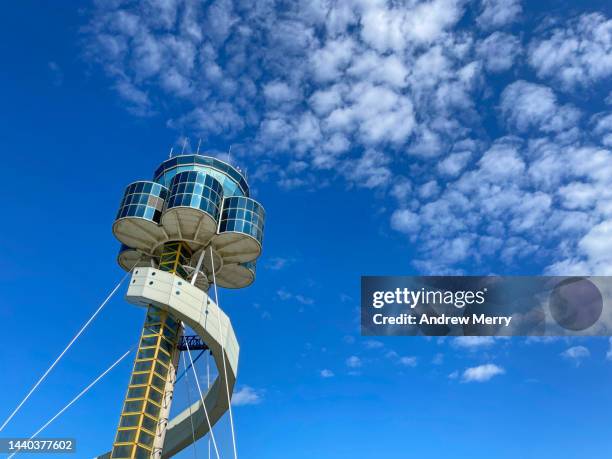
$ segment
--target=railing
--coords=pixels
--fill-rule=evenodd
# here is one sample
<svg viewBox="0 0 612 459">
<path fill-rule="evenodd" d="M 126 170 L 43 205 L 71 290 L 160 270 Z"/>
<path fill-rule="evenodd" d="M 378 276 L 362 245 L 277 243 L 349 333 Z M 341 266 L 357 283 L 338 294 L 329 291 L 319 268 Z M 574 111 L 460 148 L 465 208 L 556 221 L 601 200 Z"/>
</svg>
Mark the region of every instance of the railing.
<svg viewBox="0 0 612 459">
<path fill-rule="evenodd" d="M 187 349 L 192 350 L 208 350 L 208 347 L 200 337 L 196 335 L 183 335 L 179 341 L 177 346 L 180 351 L 186 351 Z"/>
</svg>

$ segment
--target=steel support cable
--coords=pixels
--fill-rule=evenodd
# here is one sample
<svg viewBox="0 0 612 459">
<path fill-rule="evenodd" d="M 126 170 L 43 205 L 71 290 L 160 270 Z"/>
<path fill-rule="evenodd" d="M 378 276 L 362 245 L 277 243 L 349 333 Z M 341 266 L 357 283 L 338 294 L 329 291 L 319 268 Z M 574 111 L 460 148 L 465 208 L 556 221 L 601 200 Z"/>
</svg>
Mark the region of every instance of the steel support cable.
<svg viewBox="0 0 612 459">
<path fill-rule="evenodd" d="M 197 375 L 195 369 L 194 363 L 191 356 L 191 352 L 189 348 L 188 342 L 186 340 L 187 353 L 189 357 L 190 362 L 196 384 L 205 415 L 208 427 L 215 451 L 217 459 L 220 459 L 219 451 L 217 445 L 216 441 L 206 406 L 202 392 Z"/>
<path fill-rule="evenodd" d="M 193 448 L 194 458 L 198 459 L 197 458 L 195 431 L 193 423 L 191 408 L 191 393 L 189 385 L 189 379 L 187 375 L 185 386 L 186 384 L 189 410 L 191 428 L 192 432 Z M 182 354 L 181 352 L 183 361 L 183 365 L 186 366 L 186 360 L 183 352 Z"/>
<path fill-rule="evenodd" d="M 235 434 L 231 401 L 227 371 L 227 367 L 225 355 L 223 334 L 221 340 L 220 340 L 224 374 L 230 420 L 234 458 L 234 459 L 238 459 Z M 215 300 L 218 307 L 217 315 L 219 332 L 221 333 L 221 324 L 220 315 L 221 311 L 218 294 L 215 272 L 214 259 L 212 250 L 212 246 L 210 246 L 211 265 L 212 269 L 214 290 L 215 292 Z"/>
<path fill-rule="evenodd" d="M 38 435 L 71 406 L 83 396 L 87 392 L 99 381 L 114 368 L 128 355 L 132 352 L 137 345 L 133 346 L 127 351 L 109 367 L 95 379 L 84 389 L 66 405 L 56 414 L 50 419 L 31 436 L 30 436 L 29 440 L 33 439 Z M 8 456 L 7 459 L 11 458 L 20 452 L 19 450 Z"/>
<path fill-rule="evenodd" d="M 33 386 L 24 398 L 4 422 L 0 427 L 0 432 L 1 432 L 21 408 L 39 386 L 46 378 L 52 370 L 71 347 L 80 336 L 96 317 L 116 292 L 131 272 L 133 267 L 123 277 L 93 314 L 85 323 L 78 332 L 71 340 L 61 353 Z"/>
<path fill-rule="evenodd" d="M 210 354 L 211 353 L 207 354 L 207 388 L 210 389 Z M 208 442 L 208 459 L 211 459 L 211 442 L 209 437 Z"/>
</svg>

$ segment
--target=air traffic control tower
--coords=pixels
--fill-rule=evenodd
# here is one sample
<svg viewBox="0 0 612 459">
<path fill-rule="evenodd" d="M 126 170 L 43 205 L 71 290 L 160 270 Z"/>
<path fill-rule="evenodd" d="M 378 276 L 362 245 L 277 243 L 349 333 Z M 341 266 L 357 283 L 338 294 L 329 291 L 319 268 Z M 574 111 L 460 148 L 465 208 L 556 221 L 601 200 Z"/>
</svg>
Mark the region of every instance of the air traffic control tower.
<svg viewBox="0 0 612 459">
<path fill-rule="evenodd" d="M 122 244 L 117 261 L 123 269 L 132 273 L 126 299 L 131 303 L 147 308 L 146 317 L 111 453 L 99 457 L 150 459 L 171 457 L 207 433 L 228 409 L 237 373 L 239 347 L 229 318 L 208 295 L 215 287 L 244 288 L 255 280 L 255 261 L 261 253 L 265 212 L 261 204 L 251 198 L 245 175 L 238 169 L 216 158 L 197 154 L 174 156 L 159 165 L 152 181 L 138 181 L 127 186 L 113 228 L 113 233 Z M 209 350 L 216 364 L 218 376 L 201 399 L 173 418 L 169 418 L 181 349 L 188 351 L 190 347 Z M 183 336 L 184 325 L 190 327 L 198 336 Z"/>
</svg>

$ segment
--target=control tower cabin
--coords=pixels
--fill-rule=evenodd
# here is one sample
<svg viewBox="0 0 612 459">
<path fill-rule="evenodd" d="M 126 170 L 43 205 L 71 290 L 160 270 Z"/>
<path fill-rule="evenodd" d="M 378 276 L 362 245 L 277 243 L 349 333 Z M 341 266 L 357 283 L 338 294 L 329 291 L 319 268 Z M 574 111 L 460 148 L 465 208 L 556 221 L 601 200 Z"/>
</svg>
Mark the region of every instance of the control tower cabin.
<svg viewBox="0 0 612 459">
<path fill-rule="evenodd" d="M 207 433 L 228 408 L 237 373 L 239 348 L 230 320 L 208 295 L 209 287 L 244 288 L 255 280 L 255 261 L 261 255 L 265 212 L 261 204 L 251 198 L 247 181 L 240 170 L 216 158 L 197 154 L 174 156 L 160 164 L 151 181 L 137 181 L 127 186 L 113 226 L 113 233 L 122 244 L 118 257 L 119 266 L 132 274 L 126 298 L 129 302 L 148 308 L 112 451 L 99 457 L 126 458 L 169 458 Z M 198 341 L 211 352 L 218 369 L 218 376 L 204 397 L 171 420 L 169 416 L 181 348 Z M 197 333 L 196 341 L 182 337 L 185 324 Z"/>
</svg>

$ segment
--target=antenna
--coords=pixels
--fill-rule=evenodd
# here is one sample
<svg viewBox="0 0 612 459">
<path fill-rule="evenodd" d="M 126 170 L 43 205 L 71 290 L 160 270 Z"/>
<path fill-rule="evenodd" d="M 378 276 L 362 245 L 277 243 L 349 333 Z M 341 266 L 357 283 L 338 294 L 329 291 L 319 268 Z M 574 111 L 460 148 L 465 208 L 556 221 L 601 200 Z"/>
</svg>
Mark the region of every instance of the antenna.
<svg viewBox="0 0 612 459">
<path fill-rule="evenodd" d="M 196 154 L 199 154 L 199 152 L 201 144 L 202 139 L 200 138 L 199 137 L 197 148 Z"/>
<path fill-rule="evenodd" d="M 172 158 L 173 152 L 173 146 L 172 146 L 169 153 L 169 159 Z"/>
<path fill-rule="evenodd" d="M 185 136 L 182 148 L 181 154 L 184 154 L 185 149 L 187 141 L 187 139 Z"/>
<path fill-rule="evenodd" d="M 232 147 L 231 143 L 229 148 L 228 155 L 228 163 L 232 164 L 231 163 L 231 151 Z"/>
</svg>

